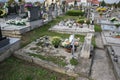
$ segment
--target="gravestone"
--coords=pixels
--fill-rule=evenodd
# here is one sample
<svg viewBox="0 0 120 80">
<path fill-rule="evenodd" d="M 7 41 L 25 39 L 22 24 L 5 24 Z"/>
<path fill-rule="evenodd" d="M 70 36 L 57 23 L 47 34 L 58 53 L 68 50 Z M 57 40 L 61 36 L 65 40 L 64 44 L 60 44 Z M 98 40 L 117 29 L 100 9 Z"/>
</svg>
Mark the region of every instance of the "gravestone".
<svg viewBox="0 0 120 80">
<path fill-rule="evenodd" d="M 12 5 L 8 6 L 8 14 L 14 13 L 17 14 L 18 12 L 18 8 L 19 10 L 18 5 L 14 4 L 10 4 Z"/>
<path fill-rule="evenodd" d="M 30 8 L 28 12 L 28 20 L 31 21 L 39 20 L 40 18 L 40 12 L 39 7 L 30 7 Z"/>
<path fill-rule="evenodd" d="M 20 8 L 19 12 L 20 14 L 25 12 L 23 3 L 21 6 L 20 4 Z"/>
<path fill-rule="evenodd" d="M 9 45 L 9 39 L 5 37 L 2 36 L 1 26 L 0 29 L 0 48 L 1 48 L 7 45 L 8 43 Z"/>
</svg>

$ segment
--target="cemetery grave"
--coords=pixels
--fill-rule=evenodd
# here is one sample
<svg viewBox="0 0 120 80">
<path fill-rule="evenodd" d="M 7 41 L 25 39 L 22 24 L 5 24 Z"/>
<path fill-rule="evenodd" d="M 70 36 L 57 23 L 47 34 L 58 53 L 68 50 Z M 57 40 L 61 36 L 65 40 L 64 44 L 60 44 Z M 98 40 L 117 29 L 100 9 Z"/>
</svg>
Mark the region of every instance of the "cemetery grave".
<svg viewBox="0 0 120 80">
<path fill-rule="evenodd" d="M 85 61 L 84 62 L 84 58 L 86 59 L 86 57 L 85 56 L 82 56 L 83 58 L 80 62 L 79 59 L 82 47 L 83 47 L 83 43 L 81 42 L 80 42 L 79 38 L 74 38 L 74 35 L 71 35 L 68 39 L 62 38 L 61 38 L 58 36 L 50 37 L 52 36 L 45 36 L 41 37 L 35 41 L 34 41 L 26 46 L 22 49 L 19 50 L 14 53 L 15 56 L 21 59 L 37 64 L 44 67 L 52 70 L 58 72 L 62 73 L 67 74 L 70 76 L 74 76 L 74 77 L 78 76 L 79 73 L 84 73 L 84 75 L 88 76 L 89 74 L 91 62 L 91 57 L 90 59 L 91 51 L 91 47 L 85 49 L 89 49 L 87 55 L 88 55 L 90 56 L 87 56 L 87 60 Z M 79 67 L 76 65 L 82 66 L 80 67 L 82 71 L 76 71 Z M 84 66 L 87 64 L 87 65 L 85 68 Z M 91 45 L 91 40 L 90 43 L 89 45 Z M 88 44 L 85 41 L 86 45 Z"/>
<path fill-rule="evenodd" d="M 75 39 L 76 42 L 74 43 L 75 49 L 74 58 L 75 56 L 76 63 L 77 64 L 73 63 L 74 64 L 70 63 L 70 61 L 73 57 L 72 52 L 72 47 L 71 43 L 69 39 L 63 39 L 59 37 L 55 36 L 56 37 L 44 36 L 42 37 L 41 37 L 35 41 L 28 45 L 24 48 L 16 52 L 15 55 L 18 54 L 18 55 L 22 54 L 27 55 L 32 57 L 36 57 L 42 59 L 40 60 L 44 60 L 47 61 L 49 65 L 52 65 L 54 63 L 53 67 L 55 65 L 59 65 L 57 66 L 62 67 L 65 69 L 65 67 L 67 72 L 71 71 L 69 72 L 74 72 L 74 68 L 76 68 L 73 66 L 78 64 L 77 58 L 78 60 L 78 56 L 80 51 L 79 51 L 82 45 L 81 41 L 80 43 L 79 40 L 80 39 Z M 57 42 L 60 41 L 62 42 Z"/>
<path fill-rule="evenodd" d="M 87 22 L 86 24 L 83 24 L 85 22 L 83 21 L 82 26 L 79 22 L 78 24 L 75 20 L 68 19 L 68 20 L 61 21 L 61 22 L 54 26 L 49 29 L 51 31 L 53 31 L 63 33 L 69 33 L 69 34 L 73 33 L 78 34 L 82 34 L 86 35 L 86 33 L 93 33 L 94 31 L 94 25 L 90 25 L 90 22 L 87 26 Z"/>
<path fill-rule="evenodd" d="M 14 19 L 10 19 L 10 21 L 8 18 L 8 21 L 0 22 L 1 23 L 2 31 L 5 36 L 20 37 L 21 37 L 21 34 L 25 33 L 34 29 L 35 28 L 37 28 L 41 26 L 42 24 L 43 26 L 43 23 L 42 18 L 41 20 L 38 13 L 39 13 L 38 7 L 31 7 L 30 11 L 28 11 L 29 16 L 27 18 L 23 19 L 19 17 Z M 35 11 L 36 13 L 37 14 L 34 13 Z"/>
<path fill-rule="evenodd" d="M 113 18 L 107 18 L 101 19 L 97 19 L 97 23 L 103 25 L 114 25 L 119 22 L 119 19 L 115 17 L 111 17 Z"/>
<path fill-rule="evenodd" d="M 19 49 L 20 46 L 20 39 L 17 38 L 8 38 L 2 35 L 1 27 L 0 27 L 0 62 L 1 62 L 10 56 L 10 57 L 12 52 L 14 52 L 15 50 Z M 11 53 L 10 53 L 11 52 Z"/>
</svg>

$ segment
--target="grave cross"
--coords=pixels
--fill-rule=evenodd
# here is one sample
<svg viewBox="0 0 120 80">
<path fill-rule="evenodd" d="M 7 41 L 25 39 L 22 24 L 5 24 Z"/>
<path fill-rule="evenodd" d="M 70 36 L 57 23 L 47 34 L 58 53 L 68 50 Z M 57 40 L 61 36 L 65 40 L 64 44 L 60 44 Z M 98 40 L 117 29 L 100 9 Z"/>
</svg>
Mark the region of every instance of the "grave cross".
<svg viewBox="0 0 120 80">
<path fill-rule="evenodd" d="M 72 47 L 72 51 L 71 51 L 74 58 L 74 48 L 75 50 L 74 41 L 74 34 L 72 34 L 69 38 L 69 42 L 71 42 Z"/>
</svg>

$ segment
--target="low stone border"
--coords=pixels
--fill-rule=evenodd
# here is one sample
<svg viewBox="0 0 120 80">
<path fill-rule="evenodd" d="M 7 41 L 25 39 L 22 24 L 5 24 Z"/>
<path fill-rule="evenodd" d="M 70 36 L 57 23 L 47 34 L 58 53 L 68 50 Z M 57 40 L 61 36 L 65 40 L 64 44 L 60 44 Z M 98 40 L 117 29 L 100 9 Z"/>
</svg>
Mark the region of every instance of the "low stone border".
<svg viewBox="0 0 120 80">
<path fill-rule="evenodd" d="M 107 52 L 108 52 L 108 56 L 110 60 L 110 63 L 112 67 L 113 71 L 115 75 L 116 80 L 120 80 L 120 70 L 116 63 L 116 62 L 113 61 L 113 58 L 111 54 L 112 50 L 111 52 L 112 47 L 108 46 L 106 46 Z"/>
<path fill-rule="evenodd" d="M 2 48 L 0 48 L 0 62 L 1 62 L 10 56 L 11 56 L 14 51 L 19 49 L 20 47 L 20 39 L 14 38 L 10 38 L 10 43 L 9 44 Z"/>
<path fill-rule="evenodd" d="M 69 76 L 76 77 L 80 76 L 78 74 L 71 72 L 66 72 L 66 70 L 57 66 L 58 65 L 54 65 L 53 63 L 39 59 L 39 58 L 32 57 L 19 51 L 18 51 L 14 53 L 14 56 L 23 60 L 36 64 L 43 67 L 47 68 L 56 72 L 68 75 Z"/>
<path fill-rule="evenodd" d="M 43 20 L 42 19 L 38 20 L 29 22 L 26 23 L 26 26 L 22 26 L 8 25 L 8 27 L 3 28 L 5 27 L 2 28 L 2 32 L 4 36 L 13 37 L 21 37 L 21 34 L 23 34 L 34 29 L 42 26 L 43 24 L 44 26 Z M 17 28 L 12 29 L 12 26 L 15 27 L 19 27 Z M 11 28 L 9 27 L 11 26 Z"/>
</svg>

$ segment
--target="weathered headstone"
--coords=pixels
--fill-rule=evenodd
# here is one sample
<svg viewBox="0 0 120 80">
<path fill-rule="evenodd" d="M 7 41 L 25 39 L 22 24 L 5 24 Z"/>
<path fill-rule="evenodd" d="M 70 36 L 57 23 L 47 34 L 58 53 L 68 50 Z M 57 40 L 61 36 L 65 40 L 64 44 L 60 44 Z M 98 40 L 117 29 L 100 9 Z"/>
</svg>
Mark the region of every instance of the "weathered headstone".
<svg viewBox="0 0 120 80">
<path fill-rule="evenodd" d="M 5 45 L 9 44 L 9 39 L 5 37 L 2 36 L 1 26 L 0 28 L 0 48 L 4 47 Z"/>
</svg>

